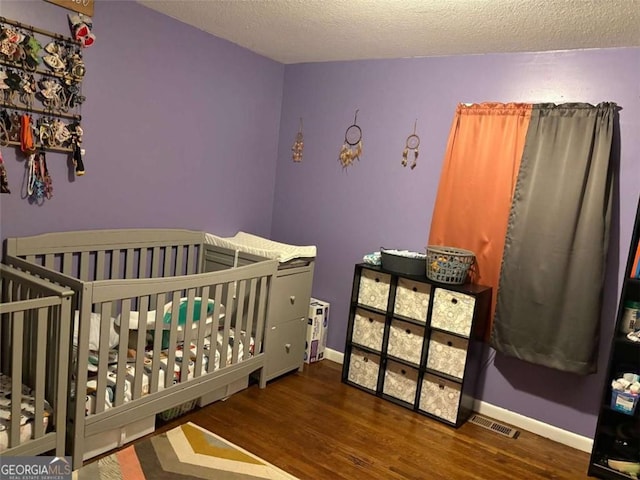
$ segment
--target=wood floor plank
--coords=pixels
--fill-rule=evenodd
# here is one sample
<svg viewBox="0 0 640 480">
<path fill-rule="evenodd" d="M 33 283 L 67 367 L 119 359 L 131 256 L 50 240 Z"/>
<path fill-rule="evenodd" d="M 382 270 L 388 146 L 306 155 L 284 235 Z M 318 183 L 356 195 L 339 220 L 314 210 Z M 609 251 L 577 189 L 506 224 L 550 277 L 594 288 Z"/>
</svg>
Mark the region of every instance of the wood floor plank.
<svg viewBox="0 0 640 480">
<path fill-rule="evenodd" d="M 161 427 L 161 432 L 188 420 L 218 434 L 303 480 L 352 480 L 356 479 L 385 480 L 475 479 L 479 480 L 548 479 L 566 480 L 587 479 L 588 454 L 524 431 L 514 440 L 468 422 L 456 429 L 340 382 L 342 366 L 326 360 L 315 364 L 305 365 L 304 372 L 296 372 L 272 381 L 262 390 L 253 385 L 227 399 L 194 411 Z"/>
</svg>

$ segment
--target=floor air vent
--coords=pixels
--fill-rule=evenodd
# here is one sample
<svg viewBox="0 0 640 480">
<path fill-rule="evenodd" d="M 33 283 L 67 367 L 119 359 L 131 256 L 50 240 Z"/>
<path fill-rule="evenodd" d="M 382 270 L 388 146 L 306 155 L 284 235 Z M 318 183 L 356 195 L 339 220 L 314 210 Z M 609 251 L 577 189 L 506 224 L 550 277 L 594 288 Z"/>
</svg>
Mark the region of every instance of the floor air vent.
<svg viewBox="0 0 640 480">
<path fill-rule="evenodd" d="M 472 423 L 495 432 L 508 437 L 516 439 L 519 435 L 519 431 L 505 425 L 475 414 L 468 420 Z"/>
</svg>

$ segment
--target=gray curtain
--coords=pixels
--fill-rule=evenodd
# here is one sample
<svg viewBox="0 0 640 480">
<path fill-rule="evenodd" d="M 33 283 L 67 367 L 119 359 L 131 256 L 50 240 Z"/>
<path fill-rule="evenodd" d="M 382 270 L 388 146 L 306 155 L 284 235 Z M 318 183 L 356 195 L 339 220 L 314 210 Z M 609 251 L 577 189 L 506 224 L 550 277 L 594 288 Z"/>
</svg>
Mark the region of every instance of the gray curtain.
<svg viewBox="0 0 640 480">
<path fill-rule="evenodd" d="M 610 102 L 595 106 L 584 104 L 534 104 L 510 214 L 500 276 L 496 310 L 490 342 L 497 351 L 526 361 L 577 374 L 595 373 L 596 366 L 603 283 L 612 203 L 613 169 L 610 161 L 617 106 Z"/>
</svg>

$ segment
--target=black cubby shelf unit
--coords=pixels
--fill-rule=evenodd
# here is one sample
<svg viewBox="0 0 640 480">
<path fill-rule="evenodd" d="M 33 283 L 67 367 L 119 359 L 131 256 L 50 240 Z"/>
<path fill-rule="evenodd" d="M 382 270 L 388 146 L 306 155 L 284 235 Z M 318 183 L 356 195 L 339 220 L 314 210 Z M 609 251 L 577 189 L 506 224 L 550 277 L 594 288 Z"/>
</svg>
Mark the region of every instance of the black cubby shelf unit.
<svg viewBox="0 0 640 480">
<path fill-rule="evenodd" d="M 364 263 L 355 266 L 350 305 L 342 378 L 344 383 L 454 427 L 459 427 L 471 416 L 484 345 L 484 337 L 490 313 L 492 288 L 474 284 L 452 285 L 435 282 L 422 275 L 407 275 Z"/>
</svg>

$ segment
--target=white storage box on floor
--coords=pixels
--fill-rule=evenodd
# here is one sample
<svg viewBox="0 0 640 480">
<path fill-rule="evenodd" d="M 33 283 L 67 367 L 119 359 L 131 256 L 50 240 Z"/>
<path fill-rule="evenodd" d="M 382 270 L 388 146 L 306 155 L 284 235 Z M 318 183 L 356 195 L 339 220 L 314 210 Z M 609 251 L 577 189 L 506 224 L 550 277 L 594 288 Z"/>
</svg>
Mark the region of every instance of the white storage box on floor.
<svg viewBox="0 0 640 480">
<path fill-rule="evenodd" d="M 330 303 L 319 300 L 311 297 L 309 308 L 307 331 L 304 359 L 304 363 L 313 363 L 323 359 L 326 346 L 328 329 L 329 311 Z"/>
</svg>

